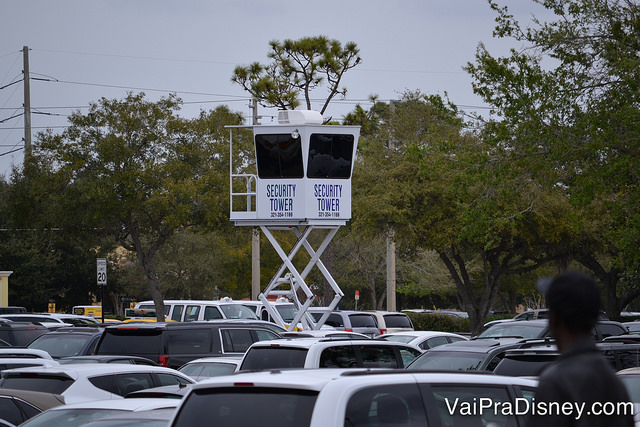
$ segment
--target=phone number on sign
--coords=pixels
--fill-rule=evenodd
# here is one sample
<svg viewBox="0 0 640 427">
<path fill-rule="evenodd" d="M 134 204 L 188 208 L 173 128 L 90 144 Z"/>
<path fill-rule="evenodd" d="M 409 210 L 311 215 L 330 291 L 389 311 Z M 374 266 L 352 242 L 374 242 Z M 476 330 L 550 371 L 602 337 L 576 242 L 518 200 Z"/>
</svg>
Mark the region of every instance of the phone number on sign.
<svg viewBox="0 0 640 427">
<path fill-rule="evenodd" d="M 282 218 L 293 217 L 293 212 L 271 212 L 271 217 L 274 218 Z"/>
</svg>

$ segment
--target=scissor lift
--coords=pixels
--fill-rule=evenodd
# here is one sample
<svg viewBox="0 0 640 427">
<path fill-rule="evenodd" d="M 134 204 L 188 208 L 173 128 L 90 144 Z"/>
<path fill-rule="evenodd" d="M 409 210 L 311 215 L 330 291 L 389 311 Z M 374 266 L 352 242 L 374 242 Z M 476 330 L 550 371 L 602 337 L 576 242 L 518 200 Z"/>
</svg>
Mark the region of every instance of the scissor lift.
<svg viewBox="0 0 640 427">
<path fill-rule="evenodd" d="M 305 110 L 285 110 L 279 112 L 278 125 L 230 126 L 230 158 L 233 159 L 233 130 L 237 128 L 251 128 L 253 133 L 257 174 L 236 173 L 230 161 L 230 219 L 237 226 L 259 227 L 278 254 L 283 262 L 262 293 L 258 296 L 273 319 L 282 326 L 292 330 L 300 323 L 304 329 L 320 329 L 344 294 L 320 259 L 323 253 L 341 226 L 351 219 L 351 180 L 360 127 L 354 126 L 332 126 L 322 125 L 322 117 L 318 112 Z M 314 267 L 318 268 L 329 284 L 334 296 L 326 311 L 317 323 L 305 313 L 317 297 L 305 280 Z M 288 327 L 271 303 L 270 297 L 285 297 L 291 300 L 299 311 Z M 275 237 L 274 231 L 285 231 L 294 233 L 297 240 L 287 254 Z M 300 272 L 292 261 L 301 248 L 310 255 L 310 260 Z M 309 240 L 314 231 L 324 232 L 325 236 L 319 246 L 314 249 Z"/>
</svg>

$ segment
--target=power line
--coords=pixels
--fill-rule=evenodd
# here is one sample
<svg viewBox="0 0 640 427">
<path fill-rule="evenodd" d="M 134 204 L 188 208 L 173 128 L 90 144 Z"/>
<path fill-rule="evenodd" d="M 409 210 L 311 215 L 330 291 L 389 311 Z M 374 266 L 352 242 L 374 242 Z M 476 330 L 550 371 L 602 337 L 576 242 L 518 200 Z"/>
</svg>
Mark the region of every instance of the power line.
<svg viewBox="0 0 640 427">
<path fill-rule="evenodd" d="M 100 87 L 124 89 L 161 92 L 170 93 L 180 93 L 192 95 L 215 96 L 219 96 L 237 98 L 244 100 L 246 100 L 248 96 L 238 96 L 234 95 L 209 93 L 204 92 L 182 91 L 169 90 L 165 89 L 149 88 L 131 86 L 115 85 L 74 81 L 54 79 L 32 78 L 32 80 L 68 84 Z"/>
<path fill-rule="evenodd" d="M 214 61 L 194 59 L 184 59 L 166 58 L 145 56 L 114 54 L 108 54 L 92 52 L 79 52 L 59 50 L 39 49 L 31 49 L 37 51 L 78 55 L 109 57 L 143 60 L 152 60 L 159 61 L 178 62 L 201 63 L 228 65 L 237 65 L 237 63 L 218 61 Z"/>
<path fill-rule="evenodd" d="M 13 153 L 19 151 L 24 150 L 24 147 L 18 147 L 18 148 L 2 153 L 0 153 L 0 157 Z"/>
</svg>

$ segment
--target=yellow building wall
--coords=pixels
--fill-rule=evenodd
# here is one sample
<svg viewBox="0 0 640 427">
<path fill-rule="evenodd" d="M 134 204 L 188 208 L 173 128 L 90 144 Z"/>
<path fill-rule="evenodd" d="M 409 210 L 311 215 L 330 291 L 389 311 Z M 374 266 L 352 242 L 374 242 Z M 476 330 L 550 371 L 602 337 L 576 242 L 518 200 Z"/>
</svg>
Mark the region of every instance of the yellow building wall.
<svg viewBox="0 0 640 427">
<path fill-rule="evenodd" d="M 14 271 L 0 271 L 0 306 L 9 306 L 8 299 L 9 277 Z"/>
</svg>

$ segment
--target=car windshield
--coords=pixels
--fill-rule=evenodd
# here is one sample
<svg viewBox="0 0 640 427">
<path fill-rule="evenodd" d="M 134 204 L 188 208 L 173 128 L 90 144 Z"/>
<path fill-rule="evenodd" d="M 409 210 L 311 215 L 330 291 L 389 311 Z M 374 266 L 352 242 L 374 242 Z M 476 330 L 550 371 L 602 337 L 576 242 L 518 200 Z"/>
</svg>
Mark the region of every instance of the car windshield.
<svg viewBox="0 0 640 427">
<path fill-rule="evenodd" d="M 88 342 L 91 340 L 92 336 L 87 334 L 72 335 L 53 334 L 49 335 L 42 335 L 29 344 L 29 348 L 37 349 L 46 351 L 54 358 L 58 358 L 79 355 Z"/>
<path fill-rule="evenodd" d="M 540 338 L 546 328 L 546 324 L 542 323 L 534 323 L 527 321 L 521 322 L 507 322 L 494 324 L 480 334 L 478 338 L 508 337 L 531 338 Z"/>
<path fill-rule="evenodd" d="M 438 352 L 431 351 L 424 354 L 413 361 L 407 368 L 411 370 L 427 369 L 428 370 L 464 370 L 462 371 L 478 370 L 484 360 L 486 355 L 482 353 L 443 351 Z"/>
<path fill-rule="evenodd" d="M 220 304 L 220 308 L 224 314 L 227 319 L 245 319 L 258 320 L 258 318 L 254 311 L 241 304 Z"/>
<path fill-rule="evenodd" d="M 123 410 L 117 409 L 90 409 L 92 408 L 82 409 L 77 408 L 75 409 L 53 410 L 44 412 L 37 416 L 19 425 L 27 427 L 49 427 L 53 426 L 78 427 L 83 425 L 92 420 L 104 417 L 108 415 L 125 412 Z"/>
<path fill-rule="evenodd" d="M 307 390 L 266 388 L 244 386 L 246 387 L 203 389 L 192 392 L 181 406 L 172 426 L 177 427 L 189 427 L 202 424 L 202 420 L 215 420 L 215 427 L 257 426 L 266 427 L 296 427 L 309 425 L 317 396 L 317 392 Z"/>
</svg>

